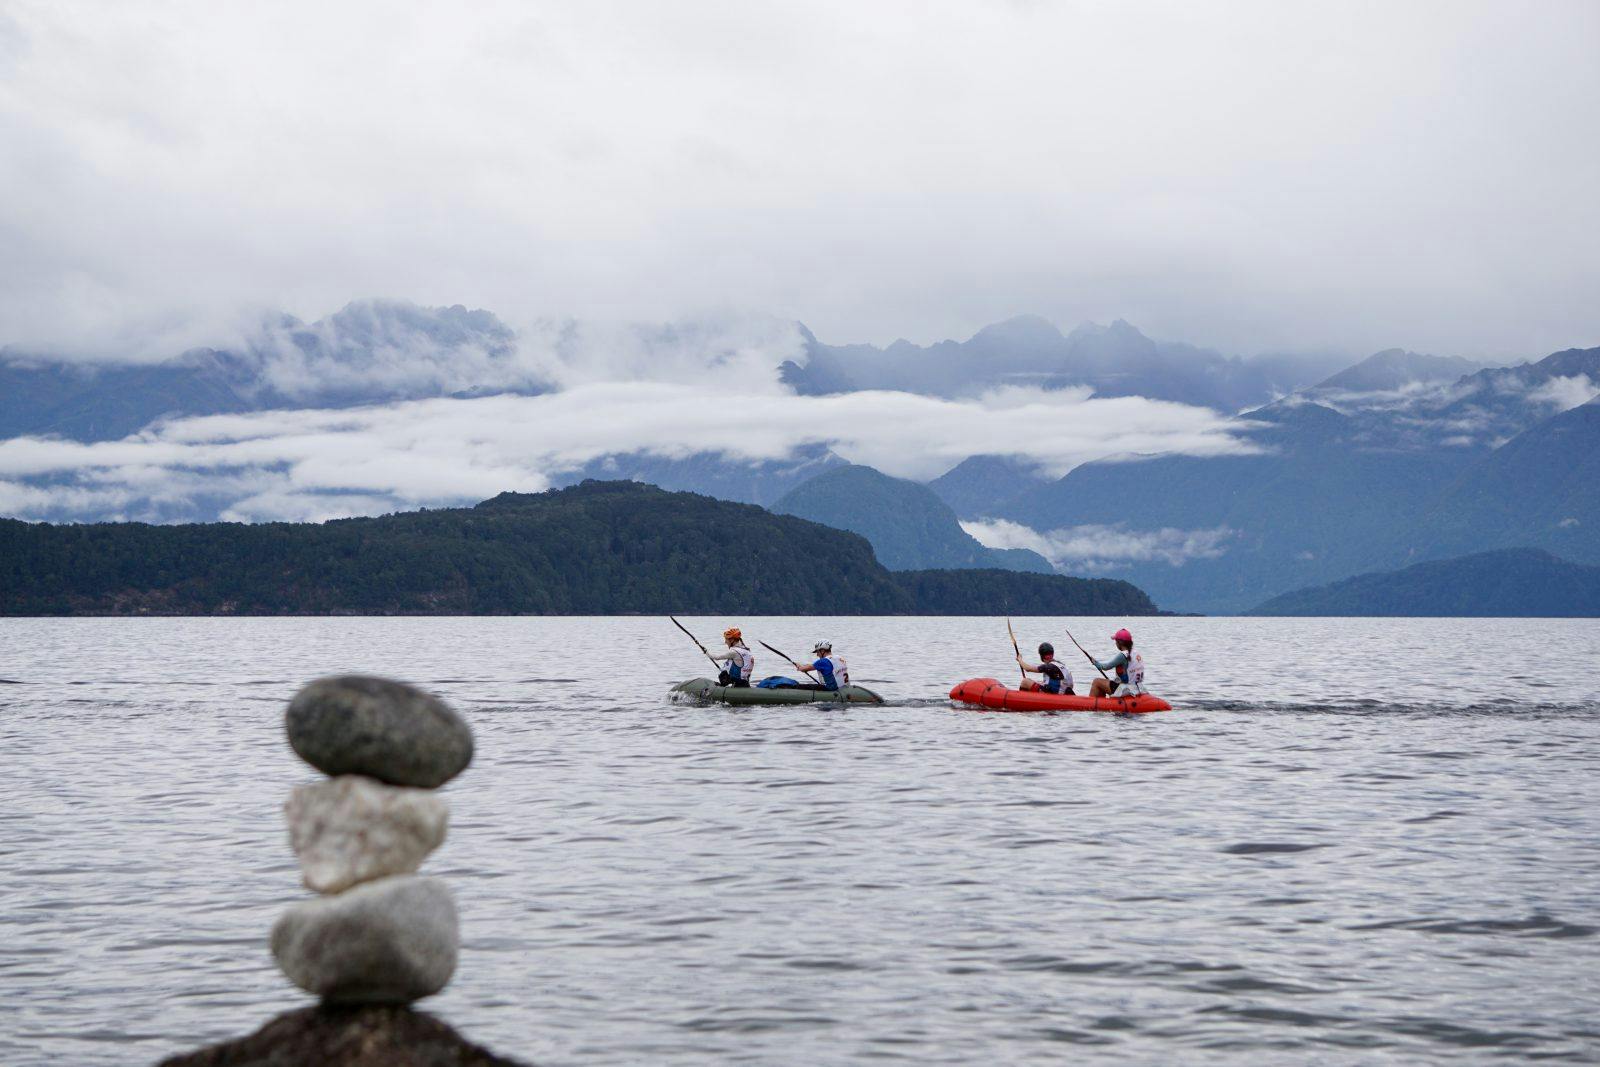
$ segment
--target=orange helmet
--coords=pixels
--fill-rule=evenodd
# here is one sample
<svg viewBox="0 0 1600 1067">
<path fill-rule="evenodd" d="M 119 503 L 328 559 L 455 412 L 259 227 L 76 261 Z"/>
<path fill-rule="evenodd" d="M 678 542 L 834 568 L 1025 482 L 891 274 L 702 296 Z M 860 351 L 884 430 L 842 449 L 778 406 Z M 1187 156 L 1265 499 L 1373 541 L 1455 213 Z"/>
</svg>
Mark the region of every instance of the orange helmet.
<svg viewBox="0 0 1600 1067">
<path fill-rule="evenodd" d="M 742 633 L 740 629 L 736 627 L 731 627 L 723 632 L 724 641 L 733 641 L 742 640 Z"/>
</svg>

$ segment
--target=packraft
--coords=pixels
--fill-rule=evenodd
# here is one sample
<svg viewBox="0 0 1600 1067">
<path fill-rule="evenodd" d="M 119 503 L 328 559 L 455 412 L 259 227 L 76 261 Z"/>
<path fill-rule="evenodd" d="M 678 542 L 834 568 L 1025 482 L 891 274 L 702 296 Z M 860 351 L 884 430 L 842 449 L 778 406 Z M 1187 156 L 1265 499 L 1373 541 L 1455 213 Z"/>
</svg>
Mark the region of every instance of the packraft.
<svg viewBox="0 0 1600 1067">
<path fill-rule="evenodd" d="M 977 678 L 958 683 L 950 692 L 950 699 L 966 705 L 996 711 L 1021 712 L 1056 711 L 1091 711 L 1121 713 L 1145 713 L 1171 710 L 1171 706 L 1164 700 L 1148 694 L 1127 697 L 1071 695 L 1012 689 L 993 678 Z"/>
</svg>

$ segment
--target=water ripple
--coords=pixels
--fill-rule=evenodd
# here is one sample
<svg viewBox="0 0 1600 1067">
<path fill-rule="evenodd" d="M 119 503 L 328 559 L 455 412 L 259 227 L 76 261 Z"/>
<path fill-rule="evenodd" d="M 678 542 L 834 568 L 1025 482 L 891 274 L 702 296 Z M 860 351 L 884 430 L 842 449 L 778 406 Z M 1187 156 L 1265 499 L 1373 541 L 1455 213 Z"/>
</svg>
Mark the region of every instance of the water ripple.
<svg viewBox="0 0 1600 1067">
<path fill-rule="evenodd" d="M 460 908 L 465 951 L 454 983 L 428 1006 L 478 1042 L 536 1062 L 602 1064 L 998 1062 L 1436 1063 L 1514 1059 L 1600 1060 L 1600 803 L 1600 624 L 1587 621 L 1150 619 L 1136 625 L 1171 716 L 985 715 L 950 706 L 949 684 L 1009 666 L 1003 619 L 683 620 L 706 634 L 732 621 L 785 647 L 825 633 L 886 692 L 885 708 L 736 710 L 669 705 L 667 686 L 701 671 L 697 651 L 659 619 L 10 620 L 0 632 L 0 740 L 8 759 L 0 784 L 0 957 L 8 1024 L 0 1029 L 0 1064 L 134 1063 L 246 1031 L 303 1000 L 273 968 L 265 939 L 275 916 L 304 895 L 281 821 L 286 791 L 315 777 L 282 741 L 282 703 L 302 679 L 352 668 L 422 680 L 469 715 L 480 741 L 475 765 L 449 787 L 451 838 L 424 870 L 449 880 Z M 1536 690 L 1503 677 L 1484 648 L 1559 648 Z M 572 673 L 590 649 L 627 649 L 627 672 L 579 679 Z M 1058 637 L 1059 619 L 1015 619 L 1019 637 Z M 1222 660 L 1273 666 L 1274 672 L 1221 670 Z M 1109 633 L 1121 620 L 1086 620 L 1086 633 Z"/>
</svg>

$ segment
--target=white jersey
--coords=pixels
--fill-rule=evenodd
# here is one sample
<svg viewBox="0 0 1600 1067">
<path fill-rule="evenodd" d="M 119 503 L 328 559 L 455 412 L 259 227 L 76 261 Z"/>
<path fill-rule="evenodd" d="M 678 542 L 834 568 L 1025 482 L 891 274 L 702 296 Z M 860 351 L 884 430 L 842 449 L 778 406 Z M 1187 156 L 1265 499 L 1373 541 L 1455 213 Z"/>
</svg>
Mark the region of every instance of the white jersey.
<svg viewBox="0 0 1600 1067">
<path fill-rule="evenodd" d="M 748 648 L 741 644 L 729 648 L 724 652 L 714 654 L 713 659 L 728 662 L 728 674 L 744 681 L 752 680 L 755 662 L 754 656 Z"/>
<path fill-rule="evenodd" d="M 1141 654 L 1136 651 L 1129 651 L 1127 655 L 1127 662 L 1124 668 L 1127 679 L 1126 683 L 1118 687 L 1115 696 L 1131 696 L 1145 693 L 1144 681 L 1145 677 L 1145 665 Z"/>
<path fill-rule="evenodd" d="M 841 689 L 850 685 L 848 666 L 844 658 L 829 652 L 824 658 L 830 664 L 833 681 L 837 688 Z M 828 675 L 824 673 L 824 681 Z"/>
</svg>

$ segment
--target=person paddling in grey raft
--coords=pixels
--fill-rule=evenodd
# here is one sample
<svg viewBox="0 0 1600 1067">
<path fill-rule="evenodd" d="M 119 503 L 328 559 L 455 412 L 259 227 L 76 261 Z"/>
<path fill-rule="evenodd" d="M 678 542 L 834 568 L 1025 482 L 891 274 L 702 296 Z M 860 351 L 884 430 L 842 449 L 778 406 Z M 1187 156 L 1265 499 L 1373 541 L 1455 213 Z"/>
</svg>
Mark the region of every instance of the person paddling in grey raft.
<svg viewBox="0 0 1600 1067">
<path fill-rule="evenodd" d="M 746 688 L 750 686 L 755 664 L 754 656 L 745 644 L 740 629 L 736 627 L 731 627 L 722 633 L 727 647 L 727 651 L 709 654 L 713 661 L 728 663 L 726 667 L 719 674 L 718 685 Z"/>
<path fill-rule="evenodd" d="M 799 688 L 815 691 L 837 691 L 850 685 L 848 668 L 844 658 L 833 654 L 831 643 L 821 640 L 813 647 L 813 654 L 817 657 L 812 663 L 794 665 L 803 672 L 814 671 L 821 680 L 820 684 L 803 685 Z"/>
<path fill-rule="evenodd" d="M 1116 632 L 1113 637 L 1119 652 L 1105 662 L 1095 661 L 1096 667 L 1102 671 L 1114 671 L 1114 682 L 1103 677 L 1094 679 L 1089 694 L 1094 697 L 1130 697 L 1144 694 L 1145 665 L 1141 655 L 1134 650 L 1132 633 L 1124 628 Z"/>
<path fill-rule="evenodd" d="M 1075 695 L 1072 673 L 1056 660 L 1053 644 L 1046 642 L 1039 645 L 1038 650 L 1040 660 L 1039 664 L 1028 664 L 1019 654 L 1015 659 L 1024 672 L 1043 675 L 1042 683 L 1025 678 L 1020 685 L 1023 691 L 1037 691 L 1052 694 Z"/>
</svg>

